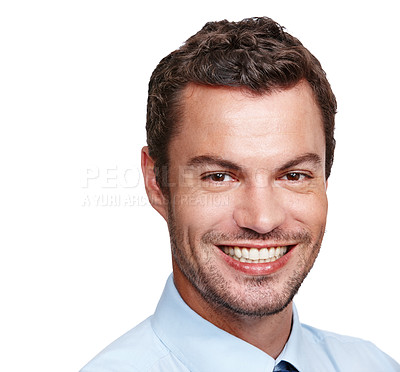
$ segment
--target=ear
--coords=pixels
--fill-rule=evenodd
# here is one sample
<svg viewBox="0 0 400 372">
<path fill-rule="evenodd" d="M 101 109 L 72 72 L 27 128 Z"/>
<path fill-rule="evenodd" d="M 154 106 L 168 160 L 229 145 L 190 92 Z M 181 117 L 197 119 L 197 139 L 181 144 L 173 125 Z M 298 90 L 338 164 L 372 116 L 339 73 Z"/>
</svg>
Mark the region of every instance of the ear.
<svg viewBox="0 0 400 372">
<path fill-rule="evenodd" d="M 142 173 L 143 173 L 146 192 L 150 202 L 154 209 L 156 209 L 167 222 L 167 205 L 168 201 L 162 192 L 156 180 L 154 169 L 154 160 L 150 157 L 147 145 L 142 148 L 141 155 L 141 163 Z"/>
</svg>

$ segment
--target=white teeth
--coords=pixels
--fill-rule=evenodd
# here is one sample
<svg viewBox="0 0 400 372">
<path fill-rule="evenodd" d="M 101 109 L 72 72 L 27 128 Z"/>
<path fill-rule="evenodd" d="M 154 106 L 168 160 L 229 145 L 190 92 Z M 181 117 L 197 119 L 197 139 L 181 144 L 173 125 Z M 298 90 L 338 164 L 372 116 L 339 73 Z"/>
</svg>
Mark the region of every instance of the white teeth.
<svg viewBox="0 0 400 372">
<path fill-rule="evenodd" d="M 259 253 L 258 249 L 254 248 L 251 248 L 249 252 L 249 258 L 252 260 L 259 260 Z"/>
<path fill-rule="evenodd" d="M 260 259 L 266 260 L 265 259 L 269 258 L 269 256 L 268 249 L 266 248 L 262 248 L 259 253 Z"/>
<path fill-rule="evenodd" d="M 237 246 L 231 247 L 226 246 L 222 248 L 226 254 L 241 262 L 256 263 L 260 263 L 273 262 L 283 256 L 287 252 L 288 248 L 287 246 L 256 249 L 258 248 L 241 248 Z"/>
<path fill-rule="evenodd" d="M 275 248 L 270 248 L 269 251 L 269 257 L 272 258 L 274 257 L 276 252 L 275 253 Z"/>
<path fill-rule="evenodd" d="M 241 258 L 242 256 L 242 252 L 240 248 L 239 247 L 235 247 L 234 250 L 235 255 L 237 258 Z"/>
</svg>

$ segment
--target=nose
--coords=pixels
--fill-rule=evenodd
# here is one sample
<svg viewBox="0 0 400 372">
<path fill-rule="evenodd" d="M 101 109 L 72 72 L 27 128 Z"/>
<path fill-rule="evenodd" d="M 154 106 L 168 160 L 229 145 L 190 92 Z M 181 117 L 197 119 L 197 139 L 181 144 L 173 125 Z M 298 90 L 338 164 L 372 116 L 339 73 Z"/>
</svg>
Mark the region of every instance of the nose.
<svg viewBox="0 0 400 372">
<path fill-rule="evenodd" d="M 260 234 L 265 234 L 280 226 L 284 223 L 286 217 L 286 213 L 283 201 L 279 198 L 278 191 L 274 190 L 273 186 L 268 186 L 262 187 L 255 185 L 243 189 L 239 195 L 234 208 L 233 217 L 236 223 L 240 227 L 250 229 Z"/>
</svg>

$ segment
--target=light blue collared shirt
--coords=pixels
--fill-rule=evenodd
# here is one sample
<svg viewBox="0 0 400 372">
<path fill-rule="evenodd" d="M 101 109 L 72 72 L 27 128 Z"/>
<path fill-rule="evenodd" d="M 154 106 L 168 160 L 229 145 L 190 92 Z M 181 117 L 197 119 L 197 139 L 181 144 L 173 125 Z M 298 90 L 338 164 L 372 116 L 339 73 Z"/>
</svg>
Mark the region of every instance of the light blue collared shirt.
<svg viewBox="0 0 400 372">
<path fill-rule="evenodd" d="M 183 301 L 175 287 L 170 275 L 154 315 L 112 343 L 83 368 L 80 372 L 255 372 L 272 372 L 276 364 L 284 359 L 297 368 L 299 372 L 400 372 L 400 365 L 369 342 L 316 329 L 300 323 L 294 306 L 292 330 L 288 341 L 279 357 L 275 360 L 261 350 L 215 326 L 198 315 Z"/>
</svg>

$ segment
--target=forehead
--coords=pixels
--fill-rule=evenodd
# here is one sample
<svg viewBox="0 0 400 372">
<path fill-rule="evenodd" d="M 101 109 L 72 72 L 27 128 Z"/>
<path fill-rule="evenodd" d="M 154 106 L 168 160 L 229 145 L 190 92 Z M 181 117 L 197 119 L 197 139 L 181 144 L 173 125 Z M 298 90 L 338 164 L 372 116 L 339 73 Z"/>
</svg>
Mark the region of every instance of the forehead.
<svg viewBox="0 0 400 372">
<path fill-rule="evenodd" d="M 180 157 L 201 155 L 208 153 L 232 157 L 255 157 L 281 155 L 285 152 L 292 152 L 296 149 L 300 151 L 313 152 L 322 145 L 324 153 L 324 131 L 320 111 L 311 88 L 307 82 L 301 82 L 294 87 L 261 95 L 256 95 L 239 88 L 217 87 L 210 87 L 191 84 L 185 88 L 182 97 L 182 118 L 177 136 L 173 138 L 170 144 L 170 161 L 176 156 Z"/>
</svg>

